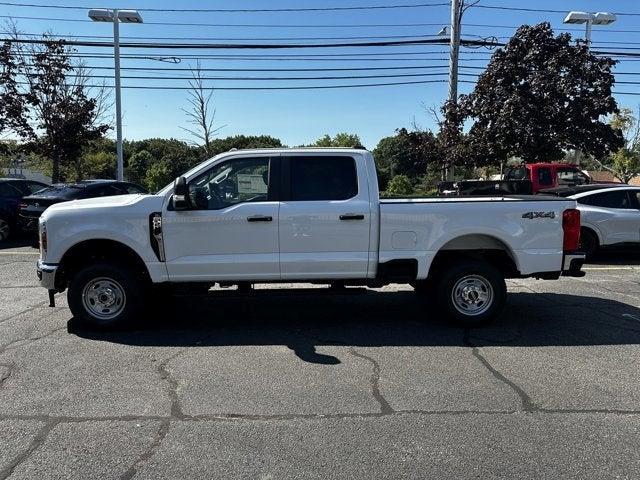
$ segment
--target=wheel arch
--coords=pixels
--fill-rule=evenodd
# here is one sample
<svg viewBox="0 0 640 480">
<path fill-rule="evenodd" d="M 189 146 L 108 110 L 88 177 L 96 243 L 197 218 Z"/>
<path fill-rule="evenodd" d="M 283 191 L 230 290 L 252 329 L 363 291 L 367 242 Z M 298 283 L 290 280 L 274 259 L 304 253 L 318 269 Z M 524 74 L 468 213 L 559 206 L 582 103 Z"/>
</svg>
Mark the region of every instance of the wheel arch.
<svg viewBox="0 0 640 480">
<path fill-rule="evenodd" d="M 89 261 L 101 260 L 116 261 L 120 262 L 132 267 L 140 276 L 145 281 L 151 282 L 151 277 L 148 269 L 145 263 L 138 253 L 131 247 L 121 242 L 110 239 L 91 239 L 78 242 L 65 251 L 59 263 L 60 274 L 56 278 L 56 283 L 60 282 L 60 287 L 65 287 L 75 273 Z"/>
<path fill-rule="evenodd" d="M 506 278 L 519 276 L 520 272 L 517 257 L 507 243 L 494 235 L 482 233 L 480 234 L 474 233 L 456 236 L 442 245 L 434 256 L 429 266 L 428 275 L 430 277 L 442 270 L 447 264 L 454 260 L 458 260 L 462 257 L 466 257 L 487 262 L 496 268 L 504 274 Z"/>
</svg>

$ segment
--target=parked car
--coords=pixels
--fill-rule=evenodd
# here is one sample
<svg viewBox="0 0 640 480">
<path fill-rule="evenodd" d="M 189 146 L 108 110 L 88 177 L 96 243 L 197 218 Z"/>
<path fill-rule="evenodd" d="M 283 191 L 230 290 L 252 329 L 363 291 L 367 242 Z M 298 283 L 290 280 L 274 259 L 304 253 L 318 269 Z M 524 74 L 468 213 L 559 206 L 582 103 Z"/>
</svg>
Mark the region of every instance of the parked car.
<svg viewBox="0 0 640 480">
<path fill-rule="evenodd" d="M 444 314 L 460 324 L 474 327 L 487 322 L 499 313 L 506 299 L 505 278 L 534 277 L 544 279 L 585 275 L 580 271 L 585 256 L 577 251 L 581 223 L 575 200 L 546 196 L 525 196 L 517 198 L 444 198 L 380 200 L 373 155 L 362 149 L 269 149 L 226 152 L 200 164 L 156 194 L 83 200 L 53 205 L 44 212 L 39 223 L 41 254 L 36 271 L 54 304 L 54 293 L 68 289 L 69 306 L 76 319 L 102 328 L 130 323 L 143 314 L 152 285 L 173 283 L 204 286 L 217 282 L 243 285 L 259 282 L 320 282 L 380 286 L 390 283 L 408 283 L 436 298 Z"/>
<path fill-rule="evenodd" d="M 577 207 L 581 213 L 581 249 L 590 259 L 600 248 L 614 246 L 640 246 L 640 187 L 631 186 L 624 184 L 610 184 L 608 185 L 589 185 L 546 190 L 541 192 L 577 200 Z"/>
<path fill-rule="evenodd" d="M 606 188 L 582 191 L 568 197 L 576 200 L 584 219 L 583 238 L 580 246 L 591 259 L 600 248 L 626 246 L 636 247 L 640 246 L 640 187 L 627 186 L 621 187 L 614 187 L 610 186 Z"/>
<path fill-rule="evenodd" d="M 23 198 L 19 205 L 18 218 L 18 223 L 21 230 L 27 232 L 36 232 L 40 215 L 50 206 L 57 203 L 90 198 L 129 194 L 143 194 L 148 193 L 144 188 L 134 183 L 111 180 L 88 180 L 75 183 L 67 183 L 55 184 Z"/>
<path fill-rule="evenodd" d="M 49 186 L 44 183 L 35 181 L 13 178 L 0 178 L 0 241 L 5 241 L 15 232 L 17 223 L 18 211 L 18 207 L 23 197 L 34 193 Z"/>
</svg>

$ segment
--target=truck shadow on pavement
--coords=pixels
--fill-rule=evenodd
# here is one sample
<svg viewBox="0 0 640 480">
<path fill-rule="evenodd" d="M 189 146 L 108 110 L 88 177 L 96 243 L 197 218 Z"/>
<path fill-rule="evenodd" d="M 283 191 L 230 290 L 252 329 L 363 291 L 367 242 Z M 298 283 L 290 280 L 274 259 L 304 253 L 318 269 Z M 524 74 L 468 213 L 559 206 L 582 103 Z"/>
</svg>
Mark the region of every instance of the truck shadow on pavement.
<svg viewBox="0 0 640 480">
<path fill-rule="evenodd" d="M 344 294 L 326 294 L 326 290 L 259 290 L 246 295 L 217 291 L 198 296 L 192 295 L 174 296 L 136 327 L 126 330 L 107 332 L 88 329 L 72 318 L 68 323 L 68 332 L 86 339 L 138 346 L 207 347 L 250 345 L 287 345 L 301 360 L 323 364 L 338 364 L 340 359 L 317 352 L 317 347 L 328 346 L 368 347 L 385 346 L 571 346 L 640 344 L 640 309 L 614 300 L 563 294 L 531 293 L 510 293 L 504 313 L 491 326 L 467 331 L 451 325 L 428 304 L 413 292 L 385 292 L 355 288 Z"/>
</svg>

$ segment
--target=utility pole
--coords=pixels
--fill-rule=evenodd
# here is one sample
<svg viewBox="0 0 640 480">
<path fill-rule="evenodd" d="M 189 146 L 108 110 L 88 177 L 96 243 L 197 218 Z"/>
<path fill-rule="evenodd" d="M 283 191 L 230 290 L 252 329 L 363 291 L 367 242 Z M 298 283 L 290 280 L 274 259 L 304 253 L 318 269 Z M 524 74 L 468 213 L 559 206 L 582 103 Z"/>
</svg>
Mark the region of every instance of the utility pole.
<svg viewBox="0 0 640 480">
<path fill-rule="evenodd" d="M 450 37 L 450 49 L 449 72 L 449 92 L 448 99 L 450 102 L 457 103 L 458 93 L 457 85 L 458 83 L 458 67 L 460 40 L 461 0 L 451 0 L 451 14 Z M 454 166 L 450 165 L 446 171 L 446 181 L 453 181 L 454 177 Z"/>
<path fill-rule="evenodd" d="M 117 9 L 112 12 L 113 20 L 114 54 L 115 84 L 115 92 L 116 124 L 116 140 L 117 162 L 117 181 L 124 181 L 124 167 L 123 156 L 122 133 L 121 95 L 120 64 L 119 28 L 120 21 L 118 17 L 118 11 Z"/>
</svg>

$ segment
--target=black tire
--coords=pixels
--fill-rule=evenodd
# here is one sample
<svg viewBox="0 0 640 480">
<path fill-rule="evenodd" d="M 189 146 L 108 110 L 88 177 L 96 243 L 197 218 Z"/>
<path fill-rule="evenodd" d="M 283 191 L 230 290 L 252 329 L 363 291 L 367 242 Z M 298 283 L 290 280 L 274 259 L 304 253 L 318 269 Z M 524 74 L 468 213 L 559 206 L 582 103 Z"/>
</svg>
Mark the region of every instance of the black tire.
<svg viewBox="0 0 640 480">
<path fill-rule="evenodd" d="M 0 242 L 2 242 L 6 241 L 11 237 L 13 229 L 13 227 L 11 223 L 8 219 L 1 217 L 0 218 Z"/>
<path fill-rule="evenodd" d="M 439 310 L 457 325 L 467 328 L 474 328 L 486 325 L 502 311 L 506 298 L 506 286 L 503 274 L 486 262 L 471 259 L 457 262 L 445 270 L 440 271 L 440 278 L 435 280 L 435 296 Z"/>
<path fill-rule="evenodd" d="M 579 250 L 585 253 L 587 260 L 592 260 L 596 254 L 599 248 L 599 242 L 597 237 L 595 233 L 587 228 L 582 228 L 580 234 Z"/>
<path fill-rule="evenodd" d="M 76 273 L 71 279 L 67 293 L 69 308 L 76 319 L 85 325 L 101 329 L 113 329 L 132 325 L 140 320 L 145 301 L 148 295 L 148 284 L 135 271 L 122 264 L 98 261 L 85 267 Z"/>
</svg>

